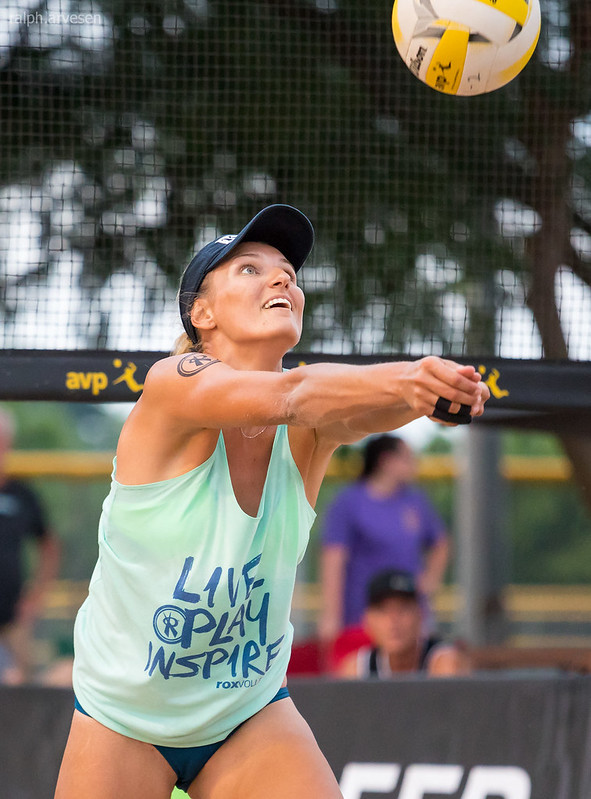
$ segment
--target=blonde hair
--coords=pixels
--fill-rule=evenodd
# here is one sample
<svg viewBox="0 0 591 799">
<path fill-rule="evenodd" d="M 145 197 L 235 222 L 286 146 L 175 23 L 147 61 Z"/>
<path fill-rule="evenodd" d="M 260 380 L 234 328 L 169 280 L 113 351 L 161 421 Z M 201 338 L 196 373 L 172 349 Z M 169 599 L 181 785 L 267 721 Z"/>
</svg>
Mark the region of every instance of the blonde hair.
<svg viewBox="0 0 591 799">
<path fill-rule="evenodd" d="M 202 342 L 200 336 L 199 331 L 194 328 L 197 337 L 197 341 L 193 342 L 185 331 L 178 336 L 171 351 L 171 355 L 180 355 L 192 352 L 202 352 Z M 191 311 L 197 299 L 207 293 L 209 286 L 209 273 L 203 279 L 197 292 L 194 292 L 191 302 Z"/>
<path fill-rule="evenodd" d="M 191 341 L 186 332 L 182 332 L 177 338 L 171 351 L 171 355 L 180 355 L 192 352 L 202 352 L 202 344 L 200 340 L 195 343 Z"/>
</svg>

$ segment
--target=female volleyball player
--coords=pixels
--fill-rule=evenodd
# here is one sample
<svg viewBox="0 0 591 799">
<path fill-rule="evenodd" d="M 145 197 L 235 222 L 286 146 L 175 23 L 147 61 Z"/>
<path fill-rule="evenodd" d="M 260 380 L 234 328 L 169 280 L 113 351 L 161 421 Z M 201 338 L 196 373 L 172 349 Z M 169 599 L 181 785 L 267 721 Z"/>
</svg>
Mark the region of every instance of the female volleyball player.
<svg viewBox="0 0 591 799">
<path fill-rule="evenodd" d="M 56 791 L 56 799 L 168 799 L 175 783 L 198 799 L 327 799 L 340 796 L 338 785 L 311 732 L 289 698 L 285 679 L 292 637 L 289 615 L 296 567 L 304 553 L 316 498 L 329 460 L 337 445 L 398 427 L 424 414 L 449 420 L 464 404 L 472 415 L 480 415 L 489 392 L 474 369 L 430 356 L 419 361 L 365 366 L 313 365 L 282 372 L 282 356 L 299 341 L 305 299 L 295 277 L 314 244 L 311 222 L 293 207 L 277 205 L 262 210 L 237 236 L 225 236 L 201 249 L 184 272 L 179 296 L 186 341 L 177 354 L 158 362 L 149 372 L 143 394 L 122 429 L 110 495 L 105 501 L 99 529 L 99 558 L 88 596 L 76 620 L 74 681 L 76 708 Z"/>
</svg>

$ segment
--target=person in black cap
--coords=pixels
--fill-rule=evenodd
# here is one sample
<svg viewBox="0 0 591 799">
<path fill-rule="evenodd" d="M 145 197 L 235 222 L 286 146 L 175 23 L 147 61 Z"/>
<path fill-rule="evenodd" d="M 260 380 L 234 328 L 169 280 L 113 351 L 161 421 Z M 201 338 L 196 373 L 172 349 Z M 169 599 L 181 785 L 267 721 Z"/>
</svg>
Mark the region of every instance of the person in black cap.
<svg viewBox="0 0 591 799">
<path fill-rule="evenodd" d="M 293 632 L 289 619 L 296 568 L 304 553 L 320 485 L 335 447 L 375 432 L 396 428 L 424 414 L 451 424 L 482 414 L 489 393 L 475 368 L 432 357 L 413 362 L 358 366 L 316 364 L 283 371 L 282 358 L 300 339 L 305 298 L 296 278 L 313 245 L 314 231 L 306 215 L 288 205 L 272 205 L 262 210 L 238 234 L 222 236 L 199 251 L 183 274 L 178 298 L 184 333 L 175 355 L 157 362 L 149 371 L 142 395 L 124 425 L 119 441 L 110 495 L 105 502 L 99 528 L 99 560 L 87 599 L 76 618 L 74 682 L 76 708 L 58 782 L 56 799 L 134 799 L 168 799 L 174 785 L 201 799 L 265 797 L 331 799 L 341 796 L 338 785 L 310 730 L 289 697 L 286 682 Z"/>
<path fill-rule="evenodd" d="M 367 605 L 363 619 L 363 625 L 371 643 L 349 654 L 340 665 L 338 672 L 342 677 L 387 679 L 403 673 L 423 673 L 430 676 L 464 676 L 470 673 L 469 657 L 462 647 L 446 643 L 437 638 L 425 638 L 422 633 L 422 616 L 419 591 L 414 575 L 405 571 L 387 570 L 378 574 L 370 581 L 367 591 Z"/>
<path fill-rule="evenodd" d="M 58 574 L 61 549 L 59 539 L 49 526 L 44 508 L 37 495 L 28 484 L 12 477 L 7 472 L 8 458 L 13 445 L 15 431 L 12 417 L 5 408 L 0 408 L 0 683 L 17 684 L 29 681 L 32 677 L 33 628 L 42 610 L 51 584 Z M 32 549 L 33 559 L 27 558 L 28 546 Z M 26 568 L 30 559 L 33 568 Z"/>
</svg>

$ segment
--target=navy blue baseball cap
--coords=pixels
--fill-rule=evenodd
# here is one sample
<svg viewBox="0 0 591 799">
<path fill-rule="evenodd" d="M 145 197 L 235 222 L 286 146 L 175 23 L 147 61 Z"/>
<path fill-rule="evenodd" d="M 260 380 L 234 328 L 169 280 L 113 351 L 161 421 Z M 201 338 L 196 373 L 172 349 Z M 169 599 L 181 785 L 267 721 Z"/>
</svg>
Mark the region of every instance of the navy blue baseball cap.
<svg viewBox="0 0 591 799">
<path fill-rule="evenodd" d="M 179 292 L 179 304 L 182 323 L 187 334 L 194 344 L 199 340 L 190 318 L 191 306 L 205 276 L 229 257 L 238 244 L 249 241 L 264 243 L 274 247 L 283 254 L 297 272 L 304 263 L 311 251 L 314 241 L 314 230 L 311 222 L 303 213 L 294 207 L 283 204 L 274 204 L 265 208 L 255 215 L 251 220 L 239 233 L 224 235 L 204 246 L 192 259 L 182 275 Z"/>
<path fill-rule="evenodd" d="M 369 606 L 380 604 L 384 600 L 394 596 L 401 595 L 413 598 L 418 599 L 419 593 L 415 578 L 411 573 L 391 569 L 377 574 L 369 583 L 367 591 L 367 601 Z"/>
</svg>

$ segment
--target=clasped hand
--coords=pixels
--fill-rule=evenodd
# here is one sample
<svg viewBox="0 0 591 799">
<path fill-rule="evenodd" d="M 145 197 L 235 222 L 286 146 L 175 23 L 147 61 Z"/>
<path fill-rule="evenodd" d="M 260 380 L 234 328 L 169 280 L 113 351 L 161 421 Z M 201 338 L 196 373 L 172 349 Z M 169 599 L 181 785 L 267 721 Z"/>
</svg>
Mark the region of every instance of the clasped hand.
<svg viewBox="0 0 591 799">
<path fill-rule="evenodd" d="M 490 391 L 482 379 L 480 374 L 472 365 L 461 365 L 453 361 L 431 355 L 409 364 L 408 374 L 409 382 L 407 401 L 412 408 L 439 424 L 450 426 L 469 423 L 473 418 L 482 415 L 485 404 L 490 396 Z"/>
</svg>

